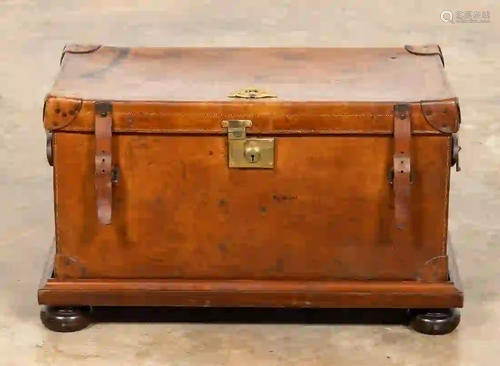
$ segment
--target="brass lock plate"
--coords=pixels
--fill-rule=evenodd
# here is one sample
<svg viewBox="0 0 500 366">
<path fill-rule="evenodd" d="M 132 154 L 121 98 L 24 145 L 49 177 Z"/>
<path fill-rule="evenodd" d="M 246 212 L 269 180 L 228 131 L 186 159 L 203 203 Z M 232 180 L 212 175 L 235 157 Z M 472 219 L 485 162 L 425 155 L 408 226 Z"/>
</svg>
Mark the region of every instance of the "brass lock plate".
<svg viewBox="0 0 500 366">
<path fill-rule="evenodd" d="M 274 168 L 274 138 L 251 138 L 246 136 L 246 128 L 251 127 L 253 122 L 246 120 L 230 120 L 221 122 L 223 127 L 228 129 L 228 166 L 231 168 L 241 168 L 270 169 Z"/>
</svg>

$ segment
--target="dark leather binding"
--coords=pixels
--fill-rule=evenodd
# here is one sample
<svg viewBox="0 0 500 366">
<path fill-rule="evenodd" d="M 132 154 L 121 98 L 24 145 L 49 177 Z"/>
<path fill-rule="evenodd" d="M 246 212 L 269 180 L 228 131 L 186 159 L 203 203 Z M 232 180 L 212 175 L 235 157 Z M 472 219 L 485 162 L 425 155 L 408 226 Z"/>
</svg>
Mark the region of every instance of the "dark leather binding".
<svg viewBox="0 0 500 366">
<path fill-rule="evenodd" d="M 62 64 L 62 62 L 66 53 L 80 54 L 85 53 L 89 53 L 93 52 L 97 50 L 102 46 L 100 45 L 90 45 L 92 44 L 87 45 L 73 44 L 67 44 L 63 49 L 62 54 L 60 60 L 60 64 Z"/>
<path fill-rule="evenodd" d="M 440 46 L 433 44 L 435 45 L 424 45 L 420 46 L 410 45 L 405 45 L 405 49 L 410 53 L 417 55 L 431 56 L 432 55 L 439 55 L 440 58 L 444 68 L 445 64 L 444 59 Z"/>
</svg>

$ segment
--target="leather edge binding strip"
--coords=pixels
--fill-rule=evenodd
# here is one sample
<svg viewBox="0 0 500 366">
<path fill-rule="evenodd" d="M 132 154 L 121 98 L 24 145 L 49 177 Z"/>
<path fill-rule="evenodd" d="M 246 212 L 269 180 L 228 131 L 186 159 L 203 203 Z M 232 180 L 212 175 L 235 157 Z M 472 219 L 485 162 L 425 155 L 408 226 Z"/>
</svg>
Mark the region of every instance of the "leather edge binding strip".
<svg viewBox="0 0 500 366">
<path fill-rule="evenodd" d="M 99 49 L 103 45 L 90 44 L 86 45 L 76 44 L 67 44 L 63 49 L 60 59 L 60 65 L 62 64 L 64 57 L 66 53 L 79 54 L 91 53 Z"/>
<path fill-rule="evenodd" d="M 440 57 L 443 67 L 445 67 L 445 63 L 443 54 L 440 46 L 436 44 L 431 44 L 429 45 L 423 45 L 419 46 L 415 45 L 405 45 L 404 47 L 406 51 L 412 54 L 417 55 L 421 55 L 428 56 L 437 55 Z"/>
</svg>

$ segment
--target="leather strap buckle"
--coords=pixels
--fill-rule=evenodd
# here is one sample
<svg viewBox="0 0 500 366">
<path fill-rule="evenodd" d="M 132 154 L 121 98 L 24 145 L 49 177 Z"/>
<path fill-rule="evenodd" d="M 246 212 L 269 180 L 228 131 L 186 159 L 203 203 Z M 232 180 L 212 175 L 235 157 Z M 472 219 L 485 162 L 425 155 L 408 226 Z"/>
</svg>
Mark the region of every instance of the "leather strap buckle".
<svg viewBox="0 0 500 366">
<path fill-rule="evenodd" d="M 413 180 L 411 168 L 411 110 L 409 104 L 399 104 L 394 107 L 394 140 L 393 173 L 394 205 L 395 214 L 396 234 L 395 240 L 404 245 L 410 245 L 411 241 L 411 184 Z"/>
<path fill-rule="evenodd" d="M 95 102 L 95 185 L 98 220 L 100 224 L 107 225 L 111 223 L 112 207 L 112 180 L 113 176 L 112 161 L 112 104 L 105 102 Z"/>
</svg>

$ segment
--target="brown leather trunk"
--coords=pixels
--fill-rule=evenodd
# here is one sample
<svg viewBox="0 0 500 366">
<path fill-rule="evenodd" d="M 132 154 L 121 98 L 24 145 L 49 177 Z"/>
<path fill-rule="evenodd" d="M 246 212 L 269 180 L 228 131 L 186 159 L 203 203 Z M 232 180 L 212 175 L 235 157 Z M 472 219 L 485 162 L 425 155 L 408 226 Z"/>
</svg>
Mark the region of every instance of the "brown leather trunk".
<svg viewBox="0 0 500 366">
<path fill-rule="evenodd" d="M 438 46 L 363 49 L 349 48 L 129 48 L 72 45 L 64 48 L 59 75 L 45 102 L 44 124 L 51 137 L 49 144 L 54 170 L 56 249 L 52 278 L 56 281 L 87 284 L 91 281 L 165 281 L 181 286 L 194 283 L 205 283 L 204 291 L 238 291 L 238 284 L 272 284 L 277 291 L 293 283 L 326 284 L 392 284 L 450 284 L 450 277 L 447 233 L 450 171 L 457 158 L 456 134 L 460 121 L 459 103 L 445 78 L 443 57 Z M 172 304 L 187 303 L 180 294 Z M 220 304 L 239 303 L 234 300 L 221 300 Z"/>
</svg>

